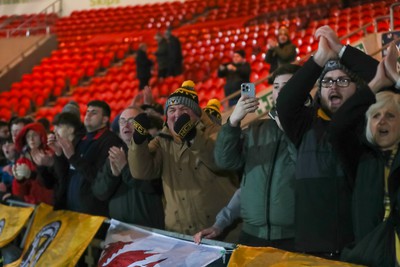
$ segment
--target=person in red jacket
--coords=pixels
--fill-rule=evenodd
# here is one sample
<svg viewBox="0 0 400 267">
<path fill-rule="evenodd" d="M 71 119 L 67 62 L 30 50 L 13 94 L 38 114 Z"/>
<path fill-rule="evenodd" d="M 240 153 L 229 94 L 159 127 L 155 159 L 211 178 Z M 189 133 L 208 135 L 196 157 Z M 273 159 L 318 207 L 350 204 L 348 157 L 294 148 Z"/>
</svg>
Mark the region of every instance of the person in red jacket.
<svg viewBox="0 0 400 267">
<path fill-rule="evenodd" d="M 42 202 L 52 205 L 53 203 L 53 191 L 45 187 L 42 182 L 40 177 L 37 173 L 37 167 L 32 158 L 32 152 L 40 151 L 50 158 L 53 158 L 54 153 L 47 145 L 47 136 L 46 131 L 42 124 L 38 123 L 31 123 L 26 125 L 17 136 L 15 144 L 17 151 L 21 153 L 14 166 L 13 169 L 14 178 L 12 188 L 12 194 L 17 197 L 23 199 L 25 202 L 33 204 L 38 204 Z"/>
</svg>

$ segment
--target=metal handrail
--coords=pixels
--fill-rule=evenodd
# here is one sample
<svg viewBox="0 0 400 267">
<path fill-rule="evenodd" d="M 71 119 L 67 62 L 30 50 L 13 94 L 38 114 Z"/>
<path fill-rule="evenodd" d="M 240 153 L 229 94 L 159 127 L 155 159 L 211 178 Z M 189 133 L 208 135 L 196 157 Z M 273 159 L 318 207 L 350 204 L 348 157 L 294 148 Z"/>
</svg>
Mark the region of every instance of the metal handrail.
<svg viewBox="0 0 400 267">
<path fill-rule="evenodd" d="M 400 2 L 396 3 L 393 3 L 390 7 L 390 30 L 393 31 L 394 29 L 394 8 L 398 6 L 400 6 Z"/>
<path fill-rule="evenodd" d="M 367 33 L 367 28 L 371 26 L 374 26 L 374 28 L 377 32 L 377 29 L 376 22 L 372 21 L 363 25 L 359 28 L 355 30 L 354 30 L 347 34 L 339 38 L 340 41 L 342 41 L 355 35 L 362 30 L 363 36 L 366 36 L 368 32 Z M 309 57 L 315 52 L 313 51 L 311 52 L 310 52 L 297 61 L 295 62 L 299 64 L 300 64 L 304 62 L 309 59 Z"/>
<path fill-rule="evenodd" d="M 42 43 L 46 36 L 43 36 L 39 39 L 33 44 L 20 53 L 18 56 L 13 59 L 7 64 L 6 64 L 2 70 L 0 70 L 0 77 L 4 75 L 8 71 L 19 61 L 25 58 L 27 52 L 32 50 L 35 47 L 39 47 Z M 41 11 L 39 14 L 43 14 L 41 13 L 47 14 L 47 11 L 50 7 L 52 10 L 51 14 L 52 13 L 57 13 L 60 17 L 61 14 L 62 8 L 62 0 L 56 0 Z M 24 26 L 27 21 L 30 21 L 38 15 L 36 15 L 23 23 L 16 28 L 15 28 L 13 32 L 15 32 L 22 29 L 27 29 L 26 33 L 30 33 L 29 29 L 30 30 L 35 29 L 43 29 L 43 27 L 32 27 L 22 28 L 22 26 Z M 46 35 L 50 34 L 50 29 L 48 25 L 46 27 Z M 59 11 L 55 12 L 56 4 L 59 3 Z M 6 37 L 9 37 L 13 34 L 6 33 L 10 34 Z M 27 35 L 25 36 L 29 36 L 29 34 Z"/>
<path fill-rule="evenodd" d="M 22 27 L 24 28 L 19 27 L 18 30 L 13 29 L 13 34 L 17 32 L 21 33 L 22 31 L 26 37 L 30 36 L 32 31 L 38 30 L 42 30 L 44 29 L 46 34 L 50 34 L 51 32 L 51 26 L 47 25 L 42 25 L 44 26 L 26 27 Z M 10 30 L 12 29 L 0 29 L 0 33 L 5 32 L 5 36 L 8 38 L 10 38 Z M 18 36 L 22 36 L 20 35 L 14 35 L 14 37 Z"/>
<path fill-rule="evenodd" d="M 367 32 L 367 28 L 371 26 L 372 24 L 374 27 L 374 31 L 378 33 L 378 22 L 381 20 L 390 19 L 390 30 L 394 30 L 394 9 L 396 6 L 400 6 L 400 1 L 399 3 L 395 3 L 391 5 L 390 10 L 390 15 L 381 16 L 374 18 L 374 20 L 373 21 L 363 25 L 359 28 L 339 38 L 341 42 L 342 41 L 346 39 L 351 37 L 361 31 L 363 32 L 363 36 L 366 36 Z M 298 64 L 300 64 L 304 62 L 309 59 L 309 57 L 315 52 L 310 52 L 295 62 Z M 221 100 L 221 104 L 239 95 L 241 91 L 237 91 L 232 94 Z M 268 79 L 268 76 L 264 76 L 266 77 L 261 78 L 254 82 L 256 86 L 257 85 L 263 82 Z M 389 43 L 383 47 L 375 52 L 371 53 L 371 57 L 377 54 L 388 47 Z M 399 43 L 399 39 L 394 39 L 395 43 Z"/>
<path fill-rule="evenodd" d="M 370 56 L 374 56 L 386 49 L 388 48 L 391 43 L 392 42 L 394 42 L 396 44 L 400 43 L 400 37 L 396 38 L 392 41 L 382 47 L 379 49 L 371 53 Z"/>
<path fill-rule="evenodd" d="M 340 41 L 342 41 L 346 39 L 351 37 L 361 31 L 363 32 L 363 36 L 365 36 L 368 34 L 367 29 L 368 27 L 373 26 L 376 33 L 377 31 L 378 33 L 378 21 L 387 19 L 389 18 L 390 19 L 390 23 L 394 25 L 393 21 L 394 19 L 394 15 L 393 17 L 389 15 L 384 15 L 386 16 L 381 16 L 374 18 L 375 19 L 371 22 L 367 23 L 363 25 L 359 28 L 339 38 Z M 299 63 L 299 64 L 307 60 L 314 52 L 311 52 L 307 54 L 299 60 L 296 62 Z M 393 27 L 391 26 L 390 30 L 392 30 L 394 26 Z M 396 3 L 396 5 L 400 5 L 400 3 Z M 394 6 L 395 4 L 391 5 Z"/>
<path fill-rule="evenodd" d="M 388 19 L 390 19 L 390 15 L 386 15 L 382 16 L 379 16 L 375 18 L 374 17 L 373 23 L 375 31 L 376 32 L 378 32 L 378 21 Z"/>
<path fill-rule="evenodd" d="M 17 27 L 9 30 L 8 35 L 7 37 L 11 37 L 14 33 L 22 29 L 28 29 L 27 33 L 31 27 L 29 27 L 30 23 L 36 20 L 39 16 L 41 14 L 55 13 L 59 16 L 61 16 L 62 4 L 62 0 L 57 0 L 55 1 L 46 7 L 44 9 L 34 16 L 28 19 L 22 23 Z M 59 9 L 56 13 L 56 4 L 59 3 Z M 51 12 L 48 12 L 48 9 L 51 9 Z"/>
<path fill-rule="evenodd" d="M 0 29 L 4 27 L 9 24 L 18 17 L 17 15 L 13 15 L 9 17 L 0 24 Z"/>
</svg>

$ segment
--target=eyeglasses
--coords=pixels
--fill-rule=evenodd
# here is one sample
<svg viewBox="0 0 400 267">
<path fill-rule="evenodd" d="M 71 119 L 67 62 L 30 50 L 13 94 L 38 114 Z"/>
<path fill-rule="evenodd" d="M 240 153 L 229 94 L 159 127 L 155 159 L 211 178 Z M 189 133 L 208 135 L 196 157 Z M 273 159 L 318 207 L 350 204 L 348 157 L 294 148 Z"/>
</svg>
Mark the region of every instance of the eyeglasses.
<svg viewBox="0 0 400 267">
<path fill-rule="evenodd" d="M 127 124 L 128 123 L 129 125 L 133 124 L 134 120 L 134 117 L 132 117 L 127 119 L 123 118 L 119 118 L 118 123 L 119 121 L 119 125 L 123 125 L 122 126 Z"/>
<path fill-rule="evenodd" d="M 321 86 L 325 88 L 330 88 L 335 84 L 339 87 L 345 87 L 349 86 L 350 82 L 352 82 L 350 78 L 346 78 L 340 77 L 335 80 L 329 78 L 327 79 L 322 79 L 321 82 Z"/>
</svg>

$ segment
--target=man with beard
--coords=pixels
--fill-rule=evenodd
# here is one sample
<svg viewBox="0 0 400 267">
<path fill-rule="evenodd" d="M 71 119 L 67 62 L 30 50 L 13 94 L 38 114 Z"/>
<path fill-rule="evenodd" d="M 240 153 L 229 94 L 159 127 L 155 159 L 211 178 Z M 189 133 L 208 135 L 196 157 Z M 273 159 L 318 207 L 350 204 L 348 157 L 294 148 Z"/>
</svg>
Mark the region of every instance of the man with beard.
<svg viewBox="0 0 400 267">
<path fill-rule="evenodd" d="M 288 82 L 282 89 L 277 100 L 277 110 L 282 127 L 289 138 L 299 150 L 296 165 L 295 194 L 295 250 L 331 259 L 338 259 L 343 247 L 354 240 L 351 213 L 351 202 L 353 182 L 351 178 L 345 174 L 343 167 L 337 156 L 330 141 L 331 127 L 331 119 L 339 108 L 365 83 L 364 79 L 369 82 L 374 76 L 378 62 L 373 58 L 350 46 L 342 46 L 336 34 L 328 25 L 318 28 L 315 35 L 319 40 L 318 50 Z M 318 80 L 318 89 L 316 98 L 313 106 L 304 106 L 304 102 Z"/>
</svg>

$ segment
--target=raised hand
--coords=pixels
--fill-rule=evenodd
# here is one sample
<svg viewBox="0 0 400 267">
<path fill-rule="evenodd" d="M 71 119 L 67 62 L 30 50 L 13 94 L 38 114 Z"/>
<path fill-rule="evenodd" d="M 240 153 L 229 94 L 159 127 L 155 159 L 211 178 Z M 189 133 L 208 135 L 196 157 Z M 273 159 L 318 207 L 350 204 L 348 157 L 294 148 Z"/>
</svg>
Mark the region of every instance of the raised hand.
<svg viewBox="0 0 400 267">
<path fill-rule="evenodd" d="M 237 68 L 232 64 L 228 64 L 227 67 L 227 69 L 232 71 L 236 71 Z"/>
<path fill-rule="evenodd" d="M 143 92 L 143 104 L 152 104 L 154 102 L 152 92 L 150 86 L 145 86 L 142 92 Z"/>
<path fill-rule="evenodd" d="M 393 84 L 393 83 L 387 76 L 385 71 L 385 67 L 384 63 L 385 59 L 384 60 L 380 62 L 377 68 L 377 71 L 374 78 L 368 84 L 372 92 L 376 93 L 381 89 L 385 87 L 387 87 Z"/>
<path fill-rule="evenodd" d="M 151 126 L 150 124 L 150 120 L 147 115 L 146 113 L 140 113 L 134 118 L 133 129 L 134 127 L 133 139 L 136 144 L 141 144 L 149 137 L 149 133 L 148 130 Z"/>
<path fill-rule="evenodd" d="M 18 163 L 14 165 L 12 171 L 13 169 L 13 174 L 15 178 L 19 181 L 30 178 L 31 172 L 31 171 L 28 165 L 24 163 Z"/>
<path fill-rule="evenodd" d="M 319 43 L 317 51 L 314 56 L 313 58 L 316 63 L 321 67 L 324 67 L 327 61 L 331 59 L 336 58 L 338 57 L 337 53 L 333 50 L 331 48 L 328 43 L 327 39 L 323 36 L 322 35 L 319 39 Z"/>
<path fill-rule="evenodd" d="M 67 159 L 70 159 L 75 152 L 74 146 L 73 146 L 72 142 L 65 138 L 63 138 L 58 134 L 56 132 L 56 137 L 59 144 L 64 154 Z"/>
<path fill-rule="evenodd" d="M 339 36 L 338 38 L 337 34 L 330 26 L 326 25 L 318 28 L 315 33 L 315 37 L 318 39 L 321 37 L 325 37 L 326 40 L 329 47 L 337 54 L 338 54 L 343 46 L 340 41 Z"/>
<path fill-rule="evenodd" d="M 270 38 L 267 40 L 268 46 L 270 49 L 275 47 L 279 45 L 278 44 L 277 40 L 273 38 Z"/>
<path fill-rule="evenodd" d="M 48 135 L 47 144 L 55 153 L 57 156 L 61 156 L 61 155 L 63 152 L 61 147 L 58 142 L 54 133 Z"/>
<path fill-rule="evenodd" d="M 397 62 L 399 55 L 399 53 L 397 47 L 394 43 L 395 42 L 391 42 L 388 48 L 387 54 L 385 58 L 384 59 L 384 65 L 387 77 L 394 83 L 398 82 L 400 78 L 400 74 L 397 71 Z M 399 90 L 400 88 L 395 87 Z"/>
<path fill-rule="evenodd" d="M 249 113 L 253 112 L 257 110 L 259 105 L 259 98 L 254 97 L 254 98 L 247 96 L 249 95 L 244 95 L 239 98 L 239 99 L 229 119 L 230 123 L 233 127 L 237 127 L 242 119 Z"/>
<path fill-rule="evenodd" d="M 131 106 L 140 107 L 143 103 L 143 92 L 138 92 L 140 93 L 136 94 L 136 96 L 132 99 Z"/>
<path fill-rule="evenodd" d="M 109 157 L 111 168 L 111 170 L 114 176 L 118 176 L 121 174 L 122 170 L 126 165 L 127 164 L 127 160 L 126 155 L 122 147 L 120 148 L 114 146 L 109 149 Z"/>
<path fill-rule="evenodd" d="M 186 113 L 184 113 L 177 119 L 174 125 L 174 130 L 177 135 L 183 140 L 187 141 L 191 141 L 196 135 L 196 123 L 191 120 L 190 116 Z"/>
</svg>

